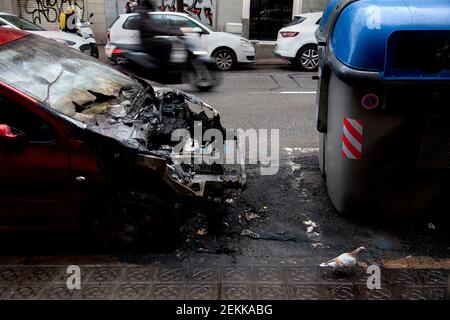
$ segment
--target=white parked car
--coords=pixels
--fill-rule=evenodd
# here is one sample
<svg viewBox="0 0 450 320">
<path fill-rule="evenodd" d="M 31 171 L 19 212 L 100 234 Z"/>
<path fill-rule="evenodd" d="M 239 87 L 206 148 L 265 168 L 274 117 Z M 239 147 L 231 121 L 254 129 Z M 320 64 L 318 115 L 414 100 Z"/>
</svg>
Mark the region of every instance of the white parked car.
<svg viewBox="0 0 450 320">
<path fill-rule="evenodd" d="M 161 24 L 171 27 L 179 27 L 183 29 L 189 29 L 193 31 L 192 35 L 199 47 L 215 59 L 217 67 L 223 71 L 231 70 L 238 63 L 252 64 L 255 60 L 255 50 L 250 41 L 240 36 L 224 32 L 217 32 L 213 31 L 208 27 L 186 14 L 173 12 L 153 12 L 148 14 L 154 15 L 155 20 L 161 21 Z M 108 42 L 105 48 L 105 53 L 107 57 L 114 61 L 114 49 L 122 44 L 139 44 L 140 38 L 139 32 L 137 29 L 138 14 L 121 14 L 108 31 Z"/>
<path fill-rule="evenodd" d="M 0 27 L 10 28 L 23 30 L 31 33 L 61 42 L 73 48 L 90 55 L 94 52 L 91 51 L 91 43 L 82 37 L 77 35 L 66 32 L 60 31 L 48 31 L 41 27 L 27 20 L 12 14 L 3 12 L 0 12 Z"/>
<path fill-rule="evenodd" d="M 323 13 L 321 12 L 317 12 L 313 13 L 306 13 L 295 16 L 292 22 L 278 32 L 277 44 L 275 50 L 275 54 L 284 60 L 288 60 L 302 69 L 308 71 L 315 71 L 318 67 L 318 60 L 319 58 L 315 33 L 318 27 Z"/>
</svg>

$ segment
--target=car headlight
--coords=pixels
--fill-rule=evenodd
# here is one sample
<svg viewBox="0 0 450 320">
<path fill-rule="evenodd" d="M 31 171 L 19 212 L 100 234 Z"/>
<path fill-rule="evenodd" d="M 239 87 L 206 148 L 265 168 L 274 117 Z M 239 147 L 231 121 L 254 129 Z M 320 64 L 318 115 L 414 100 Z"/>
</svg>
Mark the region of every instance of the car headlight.
<svg viewBox="0 0 450 320">
<path fill-rule="evenodd" d="M 252 47 L 252 45 L 250 41 L 244 38 L 241 38 L 240 40 L 240 44 L 241 46 Z"/>
</svg>

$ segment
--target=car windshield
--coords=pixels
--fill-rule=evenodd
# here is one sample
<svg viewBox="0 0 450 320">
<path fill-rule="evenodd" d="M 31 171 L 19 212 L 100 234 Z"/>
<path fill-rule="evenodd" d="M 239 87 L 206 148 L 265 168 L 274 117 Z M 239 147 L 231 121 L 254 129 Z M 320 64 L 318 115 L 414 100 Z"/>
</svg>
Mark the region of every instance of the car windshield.
<svg viewBox="0 0 450 320">
<path fill-rule="evenodd" d="M 31 31 L 45 31 L 45 29 L 25 19 L 12 15 L 0 15 L 1 18 L 12 24 L 18 28 L 22 30 Z"/>
<path fill-rule="evenodd" d="M 143 88 L 137 81 L 90 57 L 55 41 L 35 35 L 31 35 L 0 47 L 0 81 L 10 85 L 29 95 L 60 113 L 84 123 L 90 123 L 94 114 L 104 112 L 109 108 L 122 102 L 133 98 Z"/>
</svg>

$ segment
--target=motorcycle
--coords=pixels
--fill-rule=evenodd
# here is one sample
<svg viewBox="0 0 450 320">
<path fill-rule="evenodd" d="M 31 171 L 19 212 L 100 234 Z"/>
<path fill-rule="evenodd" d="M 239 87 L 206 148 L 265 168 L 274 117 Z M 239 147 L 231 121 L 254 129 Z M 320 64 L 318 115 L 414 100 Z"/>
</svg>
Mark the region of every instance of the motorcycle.
<svg viewBox="0 0 450 320">
<path fill-rule="evenodd" d="M 95 14 L 91 13 L 87 21 L 83 21 L 83 20 L 75 22 L 75 27 L 74 31 L 75 33 L 83 38 L 89 43 L 90 47 L 91 56 L 96 57 L 94 58 L 99 58 L 99 52 L 97 44 L 94 35 L 93 31 L 90 26 L 93 23 L 89 21 L 94 15 Z M 64 32 L 70 32 L 63 29 Z"/>
<path fill-rule="evenodd" d="M 116 45 L 112 52 L 114 60 L 123 71 L 132 73 L 143 78 L 165 84 L 176 84 L 189 83 L 194 87 L 201 91 L 209 91 L 218 85 L 221 79 L 219 73 L 215 72 L 215 61 L 204 51 L 198 50 L 195 44 L 186 38 L 178 37 L 167 38 L 172 44 L 169 62 L 167 67 L 162 67 L 160 62 L 156 58 L 144 51 L 140 45 Z"/>
<path fill-rule="evenodd" d="M 89 21 L 94 15 L 95 14 L 91 13 L 87 21 L 83 21 L 76 23 L 77 33 L 82 37 L 86 39 L 90 43 L 91 47 L 91 55 L 95 57 L 95 58 L 99 58 L 99 52 L 98 48 L 94 35 L 93 31 L 90 26 L 93 23 Z"/>
</svg>

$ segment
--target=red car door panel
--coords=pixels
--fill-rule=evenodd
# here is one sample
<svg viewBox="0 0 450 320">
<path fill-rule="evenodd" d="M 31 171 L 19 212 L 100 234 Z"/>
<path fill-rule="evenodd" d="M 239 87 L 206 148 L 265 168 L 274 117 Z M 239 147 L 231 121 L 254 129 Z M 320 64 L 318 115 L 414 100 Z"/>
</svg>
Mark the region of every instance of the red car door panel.
<svg viewBox="0 0 450 320">
<path fill-rule="evenodd" d="M 68 193 L 68 148 L 66 140 L 64 127 L 52 115 L 48 114 L 38 106 L 32 106 L 25 102 L 19 102 L 19 99 L 12 99 L 10 94 L 4 95 L 0 89 L 0 123 L 9 126 L 14 134 L 25 134 L 26 143 L 6 143 L 0 140 L 0 228 L 22 227 L 27 228 L 55 226 L 63 223 Z"/>
</svg>

